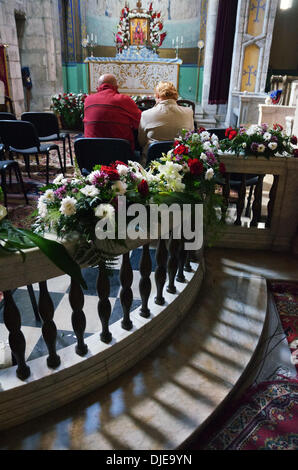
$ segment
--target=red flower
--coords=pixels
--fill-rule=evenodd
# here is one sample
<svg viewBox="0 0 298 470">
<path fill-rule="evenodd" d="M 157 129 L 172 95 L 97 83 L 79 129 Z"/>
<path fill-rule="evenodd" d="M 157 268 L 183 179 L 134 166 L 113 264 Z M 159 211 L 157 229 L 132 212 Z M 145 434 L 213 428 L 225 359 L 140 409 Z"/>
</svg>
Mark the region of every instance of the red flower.
<svg viewBox="0 0 298 470">
<path fill-rule="evenodd" d="M 125 163 L 121 161 L 116 160 L 118 161 L 115 161 L 115 167 L 118 165 L 123 165 L 128 167 L 129 166 Z"/>
<path fill-rule="evenodd" d="M 225 136 L 228 137 L 231 130 L 232 132 L 233 128 L 232 127 L 228 127 L 230 128 L 227 128 L 225 132 Z"/>
<path fill-rule="evenodd" d="M 199 175 L 203 173 L 204 168 L 203 164 L 200 160 L 196 159 L 192 159 L 188 160 L 188 165 L 190 169 L 190 173 L 193 175 Z"/>
<path fill-rule="evenodd" d="M 231 140 L 235 137 L 237 136 L 237 131 L 235 130 L 231 130 L 228 136 L 229 140 Z"/>
<path fill-rule="evenodd" d="M 283 130 L 283 126 L 279 124 L 278 125 L 277 123 L 273 125 L 273 129 L 279 131 L 279 130 L 282 131 Z"/>
<path fill-rule="evenodd" d="M 149 191 L 149 187 L 147 182 L 144 178 L 138 185 L 138 192 L 144 197 L 148 195 Z"/>
<path fill-rule="evenodd" d="M 160 12 L 158 13 L 157 14 L 157 18 L 160 18 L 161 14 Z"/>
<path fill-rule="evenodd" d="M 101 168 L 102 171 L 108 175 L 110 181 L 115 181 L 120 179 L 120 177 L 118 171 L 114 168 L 107 166 L 102 165 Z"/>
<path fill-rule="evenodd" d="M 204 132 L 205 130 L 206 132 L 206 128 L 202 127 L 200 127 L 197 132 L 200 133 Z"/>
<path fill-rule="evenodd" d="M 223 176 L 226 172 L 226 168 L 223 162 L 220 162 L 219 167 L 219 171 Z"/>
<path fill-rule="evenodd" d="M 162 23 L 158 23 L 159 30 L 162 30 L 163 26 L 163 24 Z"/>
<path fill-rule="evenodd" d="M 290 140 L 293 145 L 297 145 L 297 137 L 294 135 L 292 135 Z"/>
<path fill-rule="evenodd" d="M 298 149 L 294 149 L 294 150 L 293 154 L 295 158 L 298 158 Z"/>
<path fill-rule="evenodd" d="M 174 149 L 174 154 L 177 155 L 188 154 L 188 148 L 184 145 L 182 144 L 180 145 Z"/>
</svg>

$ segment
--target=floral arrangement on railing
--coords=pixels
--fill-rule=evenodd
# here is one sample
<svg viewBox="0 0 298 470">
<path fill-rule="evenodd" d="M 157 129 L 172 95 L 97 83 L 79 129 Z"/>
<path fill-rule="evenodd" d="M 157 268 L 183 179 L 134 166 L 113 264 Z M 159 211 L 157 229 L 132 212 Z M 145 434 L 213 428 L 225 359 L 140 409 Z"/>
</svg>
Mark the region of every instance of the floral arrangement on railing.
<svg viewBox="0 0 298 470">
<path fill-rule="evenodd" d="M 152 3 L 151 2 L 149 8 L 147 12 L 135 12 L 131 10 L 127 4 L 122 10 L 120 19 L 115 36 L 116 47 L 118 52 L 122 53 L 122 51 L 128 49 L 130 42 L 129 23 L 130 19 L 135 18 L 143 18 L 148 19 L 149 23 L 150 32 L 149 33 L 149 41 L 145 42 L 146 47 L 155 51 L 161 46 L 167 34 L 166 32 L 162 32 L 163 28 L 163 23 L 161 17 L 161 13 L 153 11 Z"/>
<path fill-rule="evenodd" d="M 43 189 L 44 193 L 38 200 L 38 215 L 34 228 L 38 232 L 51 231 L 56 233 L 58 237 L 66 239 L 77 237 L 82 246 L 94 248 L 96 244 L 95 228 L 98 221 L 103 218 L 107 219 L 112 226 L 116 226 L 119 209 L 119 196 L 125 196 L 127 205 L 134 203 L 140 203 L 146 206 L 150 204 L 157 204 L 188 203 L 193 204 L 203 202 L 206 207 L 206 221 L 216 224 L 218 220 L 216 216 L 216 206 L 220 206 L 222 197 L 215 193 L 215 188 L 225 171 L 224 164 L 219 162 L 216 156 L 219 146 L 218 138 L 201 128 L 198 132 L 189 132 L 183 131 L 181 136 L 174 143 L 173 149 L 159 159 L 151 162 L 148 168 L 143 168 L 138 162 L 130 161 L 126 164 L 120 161 L 116 161 L 108 166 L 98 164 L 88 176 L 82 176 L 76 166 L 76 174 L 74 178 L 65 178 L 62 174 L 57 176 L 53 182 Z"/>
<path fill-rule="evenodd" d="M 7 210 L 4 206 L 0 204 L 0 257 L 10 255 L 8 254 L 20 253 L 24 261 L 26 257 L 24 250 L 37 247 L 60 269 L 75 279 L 85 288 L 87 288 L 86 284 L 82 276 L 80 268 L 68 253 L 64 246 L 56 241 L 47 239 L 29 230 L 14 227 L 10 220 L 6 217 L 8 216 Z M 0 202 L 2 202 L 3 196 L 2 190 L 0 187 Z"/>
<path fill-rule="evenodd" d="M 260 125 L 253 125 L 246 129 L 245 127 L 236 128 L 230 127 L 226 129 L 225 134 L 226 138 L 220 141 L 220 147 L 222 152 L 230 152 L 242 155 L 247 155 L 264 156 L 268 158 L 275 156 L 278 157 L 298 157 L 297 137 L 293 135 L 287 135 L 280 124 L 274 124 L 271 128 L 266 124 Z"/>
<path fill-rule="evenodd" d="M 83 93 L 60 93 L 51 97 L 51 107 L 56 115 L 60 117 L 62 127 L 69 129 L 81 129 L 84 115 L 84 104 L 87 94 Z"/>
</svg>

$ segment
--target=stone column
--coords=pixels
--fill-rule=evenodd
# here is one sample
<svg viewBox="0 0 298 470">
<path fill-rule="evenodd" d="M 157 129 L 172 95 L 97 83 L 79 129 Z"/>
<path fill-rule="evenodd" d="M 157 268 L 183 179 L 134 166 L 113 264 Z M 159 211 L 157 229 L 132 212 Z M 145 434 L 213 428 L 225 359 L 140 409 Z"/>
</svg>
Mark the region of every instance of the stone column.
<svg viewBox="0 0 298 470">
<path fill-rule="evenodd" d="M 228 107 L 225 126 L 234 125 L 258 123 L 258 104 L 264 102 L 266 96 L 264 91 L 266 83 L 274 23 L 278 0 L 238 0 L 238 6 L 231 73 L 230 89 Z"/>
</svg>

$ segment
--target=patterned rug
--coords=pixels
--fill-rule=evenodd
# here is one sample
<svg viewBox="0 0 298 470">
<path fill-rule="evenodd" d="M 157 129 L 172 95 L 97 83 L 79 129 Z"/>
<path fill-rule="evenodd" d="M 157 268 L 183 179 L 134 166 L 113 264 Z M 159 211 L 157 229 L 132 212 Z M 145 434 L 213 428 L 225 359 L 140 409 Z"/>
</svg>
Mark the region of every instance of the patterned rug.
<svg viewBox="0 0 298 470">
<path fill-rule="evenodd" d="M 204 434 L 200 433 L 198 437 L 194 436 L 190 442 L 185 445 L 184 449 L 193 450 L 298 450 L 298 363 L 297 359 L 298 347 L 298 281 L 272 281 L 267 285 L 272 293 L 291 352 L 292 362 L 296 365 L 297 377 L 286 376 L 284 369 L 279 369 L 272 380 L 250 387 L 240 399 L 226 407 L 219 418 L 207 428 Z"/>
</svg>

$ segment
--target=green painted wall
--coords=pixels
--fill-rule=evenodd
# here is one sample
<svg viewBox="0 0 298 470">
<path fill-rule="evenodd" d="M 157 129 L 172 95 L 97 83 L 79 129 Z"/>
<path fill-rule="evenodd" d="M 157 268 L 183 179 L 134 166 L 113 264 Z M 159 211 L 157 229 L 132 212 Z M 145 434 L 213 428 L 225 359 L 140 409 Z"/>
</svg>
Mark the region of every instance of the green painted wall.
<svg viewBox="0 0 298 470">
<path fill-rule="evenodd" d="M 198 78 L 198 67 L 194 65 L 184 66 L 180 66 L 179 79 L 179 95 L 184 99 L 190 99 L 188 100 L 196 101 L 197 82 L 199 77 L 198 99 L 201 103 L 203 76 L 203 67 L 200 67 L 200 73 Z M 88 93 L 88 69 L 87 64 L 79 63 L 74 64 L 67 64 L 63 65 L 63 78 L 64 92 L 71 92 L 76 93 L 83 92 Z"/>
</svg>

